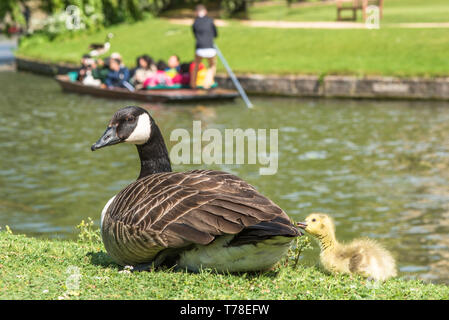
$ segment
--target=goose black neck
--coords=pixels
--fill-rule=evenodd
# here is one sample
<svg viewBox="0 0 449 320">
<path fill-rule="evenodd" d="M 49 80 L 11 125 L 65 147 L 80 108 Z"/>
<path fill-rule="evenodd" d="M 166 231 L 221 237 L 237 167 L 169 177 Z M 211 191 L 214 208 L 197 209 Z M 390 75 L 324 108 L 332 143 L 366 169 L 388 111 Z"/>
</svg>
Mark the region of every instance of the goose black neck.
<svg viewBox="0 0 449 320">
<path fill-rule="evenodd" d="M 172 171 L 169 157 L 167 149 L 161 133 L 157 125 L 153 124 L 151 138 L 146 143 L 141 145 L 137 145 L 139 155 L 141 164 L 141 170 L 138 179 L 142 178 L 151 174 L 163 172 L 170 172 Z"/>
</svg>

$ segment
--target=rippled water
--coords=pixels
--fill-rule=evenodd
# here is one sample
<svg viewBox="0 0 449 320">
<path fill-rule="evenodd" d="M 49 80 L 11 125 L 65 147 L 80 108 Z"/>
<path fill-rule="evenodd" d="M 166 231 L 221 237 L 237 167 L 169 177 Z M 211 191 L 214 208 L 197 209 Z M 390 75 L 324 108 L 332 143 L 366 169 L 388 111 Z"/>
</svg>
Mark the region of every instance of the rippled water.
<svg viewBox="0 0 449 320">
<path fill-rule="evenodd" d="M 397 256 L 401 277 L 419 277 L 426 280 L 449 283 L 449 169 L 449 104 L 444 102 L 404 102 L 351 100 L 316 100 L 269 98 L 253 98 L 256 110 L 247 111 L 241 102 L 175 106 L 141 105 L 150 109 L 168 141 L 172 129 L 180 128 L 192 129 L 192 120 L 201 120 L 205 128 L 279 128 L 279 169 L 275 176 L 259 176 L 259 165 L 227 165 L 210 167 L 230 171 L 249 181 L 278 204 L 295 220 L 301 220 L 310 212 L 327 212 L 336 219 L 338 239 L 347 240 L 360 236 L 375 238 L 385 244 Z M 0 72 L 0 226 L 8 225 L 16 232 L 34 236 L 72 238 L 76 236 L 75 225 L 90 216 L 98 223 L 101 210 L 108 199 L 137 177 L 139 163 L 135 147 L 122 145 L 91 152 L 89 147 L 103 132 L 112 114 L 119 108 L 132 102 L 107 100 L 73 94 L 63 94 L 55 82 L 48 78 L 22 73 Z M 304 263 L 316 263 L 317 250 L 306 255 Z M 173 168 L 178 171 L 207 166 L 203 165 L 178 165 Z M 168 142 L 169 149 L 175 142 Z"/>
</svg>

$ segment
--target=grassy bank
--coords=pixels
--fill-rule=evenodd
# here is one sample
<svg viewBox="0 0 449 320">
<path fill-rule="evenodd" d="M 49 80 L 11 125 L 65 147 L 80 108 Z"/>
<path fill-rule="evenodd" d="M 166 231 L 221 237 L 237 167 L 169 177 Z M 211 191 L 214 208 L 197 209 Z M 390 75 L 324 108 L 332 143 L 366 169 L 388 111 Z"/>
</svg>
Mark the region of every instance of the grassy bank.
<svg viewBox="0 0 449 320">
<path fill-rule="evenodd" d="M 274 271 L 255 274 L 217 274 L 207 271 L 195 274 L 180 271 L 160 270 L 150 272 L 130 273 L 112 262 L 105 252 L 97 234 L 87 233 L 77 241 L 42 240 L 14 234 L 3 230 L 0 234 L 0 299 L 449 299 L 449 286 L 425 284 L 420 281 L 406 281 L 399 279 L 394 279 L 378 285 L 358 277 L 352 278 L 345 276 L 332 276 L 324 273 L 317 267 L 278 267 Z M 78 277 L 79 288 L 70 287 Z"/>
<path fill-rule="evenodd" d="M 377 30 L 316 30 L 255 28 L 247 27 L 232 22 L 230 26 L 220 28 L 217 42 L 233 69 L 239 73 L 286 74 L 346 74 L 369 75 L 418 76 L 449 76 L 449 60 L 447 56 L 449 44 L 446 40 L 449 36 L 449 29 L 395 29 L 389 28 Z M 169 55 L 176 53 L 185 61 L 193 58 L 193 46 L 194 42 L 190 27 L 171 24 L 163 19 L 151 19 L 138 23 L 115 26 L 94 34 L 85 34 L 69 39 L 61 39 L 50 42 L 41 38 L 36 38 L 25 41 L 18 51 L 19 55 L 55 62 L 60 61 L 78 63 L 82 54 L 86 52 L 89 43 L 102 41 L 106 32 L 112 32 L 116 35 L 112 42 L 112 51 L 117 51 L 122 54 L 127 65 L 134 66 L 136 57 L 141 54 L 148 53 L 157 59 L 167 59 Z M 219 63 L 219 70 L 224 72 L 223 66 Z"/>
<path fill-rule="evenodd" d="M 449 29 L 395 29 L 389 28 L 377 30 L 319 30 L 255 28 L 247 27 L 232 22 L 229 27 L 220 27 L 217 43 L 236 73 L 283 74 L 339 74 L 413 76 L 449 76 L 449 60 L 447 56 L 449 44 L 446 40 L 449 36 Z M 112 42 L 112 50 L 122 54 L 127 65 L 134 66 L 136 57 L 147 52 L 156 59 L 167 59 L 170 54 L 179 54 L 184 61 L 192 60 L 194 41 L 190 27 L 171 24 L 163 19 L 150 19 L 139 23 L 115 26 L 90 35 L 85 34 L 68 39 L 59 39 L 52 42 L 37 37 L 23 41 L 17 55 L 35 58 L 45 61 L 78 63 L 82 54 L 87 52 L 88 43 L 103 41 L 106 32 L 113 32 L 115 36 Z M 223 66 L 219 62 L 219 71 L 224 72 Z"/>
</svg>

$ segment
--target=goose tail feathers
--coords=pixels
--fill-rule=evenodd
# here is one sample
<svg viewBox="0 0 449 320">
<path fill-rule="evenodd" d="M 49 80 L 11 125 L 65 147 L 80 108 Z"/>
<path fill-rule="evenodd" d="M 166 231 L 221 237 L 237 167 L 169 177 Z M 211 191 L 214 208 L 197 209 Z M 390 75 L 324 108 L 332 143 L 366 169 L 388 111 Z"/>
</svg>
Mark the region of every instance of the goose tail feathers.
<svg viewBox="0 0 449 320">
<path fill-rule="evenodd" d="M 282 217 L 277 217 L 270 221 L 264 221 L 252 226 L 250 226 L 244 229 L 238 234 L 229 242 L 228 246 L 238 246 L 248 244 L 255 244 L 262 241 L 275 237 L 283 237 L 288 242 L 292 240 L 292 238 L 302 235 L 300 231 L 288 220 Z"/>
</svg>

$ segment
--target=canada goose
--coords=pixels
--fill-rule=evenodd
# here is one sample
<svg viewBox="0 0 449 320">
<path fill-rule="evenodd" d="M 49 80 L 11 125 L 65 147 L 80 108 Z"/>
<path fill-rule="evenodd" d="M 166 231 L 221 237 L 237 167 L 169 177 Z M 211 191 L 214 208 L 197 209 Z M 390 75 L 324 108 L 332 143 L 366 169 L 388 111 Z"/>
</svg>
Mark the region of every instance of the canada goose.
<svg viewBox="0 0 449 320">
<path fill-rule="evenodd" d="M 110 44 L 110 39 L 114 38 L 112 33 L 108 33 L 107 37 L 106 35 L 105 43 L 93 43 L 89 45 L 89 49 L 91 49 L 90 53 L 89 51 L 90 56 L 95 57 L 104 54 L 109 51 L 111 45 Z"/>
<path fill-rule="evenodd" d="M 348 244 L 342 244 L 337 241 L 335 234 L 335 227 L 331 218 L 327 214 L 313 213 L 308 216 L 303 223 L 297 225 L 318 239 L 321 248 L 320 259 L 324 268 L 330 272 L 334 273 L 357 274 L 377 280 L 383 281 L 391 277 L 396 276 L 396 270 L 395 261 L 391 254 L 379 244 L 373 240 L 369 239 L 356 239 Z"/>
<path fill-rule="evenodd" d="M 124 142 L 135 144 L 140 158 L 141 168 L 139 178 L 109 200 L 102 212 L 101 221 L 101 234 L 107 252 L 118 264 L 134 266 L 138 271 L 162 264 L 173 265 L 196 272 L 201 268 L 212 268 L 219 272 L 254 271 L 268 269 L 278 262 L 287 251 L 292 240 L 302 233 L 293 225 L 285 212 L 270 200 L 257 192 L 255 188 L 239 178 L 226 172 L 203 170 L 195 170 L 187 172 L 172 172 L 168 152 L 159 128 L 147 111 L 139 107 L 131 106 L 120 109 L 115 113 L 102 137 L 91 147 L 92 151 L 108 146 Z"/>
</svg>

